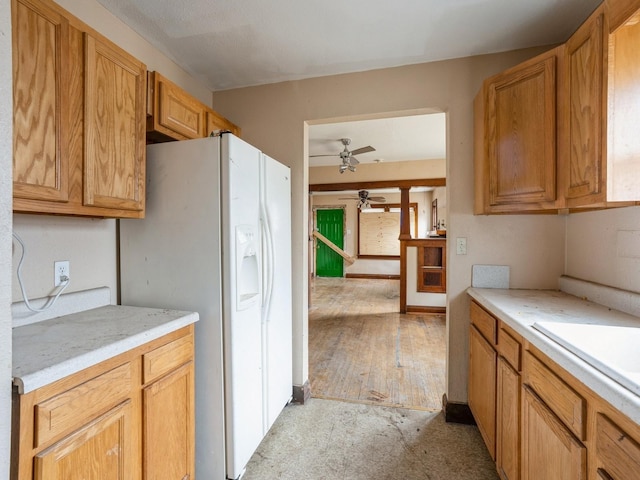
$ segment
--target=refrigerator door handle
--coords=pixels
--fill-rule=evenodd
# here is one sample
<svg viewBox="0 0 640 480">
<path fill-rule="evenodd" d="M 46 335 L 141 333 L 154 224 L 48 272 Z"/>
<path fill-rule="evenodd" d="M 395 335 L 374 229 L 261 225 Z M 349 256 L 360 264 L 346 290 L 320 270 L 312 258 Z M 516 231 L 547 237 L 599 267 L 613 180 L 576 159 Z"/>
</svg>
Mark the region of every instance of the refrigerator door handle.
<svg viewBox="0 0 640 480">
<path fill-rule="evenodd" d="M 271 227 L 267 210 L 263 204 L 261 207 L 261 220 L 264 242 L 266 253 L 263 257 L 265 260 L 266 264 L 263 268 L 264 287 L 263 296 L 263 322 L 267 322 L 269 317 L 272 295 L 274 279 L 274 251 Z"/>
</svg>

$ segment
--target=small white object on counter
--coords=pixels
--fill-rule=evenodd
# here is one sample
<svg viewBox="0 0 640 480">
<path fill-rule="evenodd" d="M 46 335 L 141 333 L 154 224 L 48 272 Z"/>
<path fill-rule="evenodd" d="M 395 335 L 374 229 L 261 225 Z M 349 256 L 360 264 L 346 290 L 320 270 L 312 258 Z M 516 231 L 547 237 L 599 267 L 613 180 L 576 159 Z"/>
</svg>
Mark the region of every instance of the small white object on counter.
<svg viewBox="0 0 640 480">
<path fill-rule="evenodd" d="M 111 305 L 97 308 L 19 327 L 13 328 L 13 381 L 21 395 L 51 383 L 196 322 L 199 317 L 197 313 L 174 310 Z"/>
<path fill-rule="evenodd" d="M 472 265 L 472 287 L 479 288 L 501 288 L 505 289 L 509 288 L 510 270 L 510 266 L 500 265 Z"/>
</svg>

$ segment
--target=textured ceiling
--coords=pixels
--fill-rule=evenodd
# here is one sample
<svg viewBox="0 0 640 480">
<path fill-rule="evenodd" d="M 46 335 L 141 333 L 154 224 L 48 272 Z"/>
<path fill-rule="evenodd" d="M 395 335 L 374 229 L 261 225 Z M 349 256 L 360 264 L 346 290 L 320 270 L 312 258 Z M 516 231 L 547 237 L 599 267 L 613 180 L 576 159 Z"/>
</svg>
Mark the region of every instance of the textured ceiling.
<svg viewBox="0 0 640 480">
<path fill-rule="evenodd" d="M 104 6 L 210 88 L 217 90 L 426 62 L 563 42 L 598 4 L 598 0 L 271 0 L 97 0 Z"/>
</svg>

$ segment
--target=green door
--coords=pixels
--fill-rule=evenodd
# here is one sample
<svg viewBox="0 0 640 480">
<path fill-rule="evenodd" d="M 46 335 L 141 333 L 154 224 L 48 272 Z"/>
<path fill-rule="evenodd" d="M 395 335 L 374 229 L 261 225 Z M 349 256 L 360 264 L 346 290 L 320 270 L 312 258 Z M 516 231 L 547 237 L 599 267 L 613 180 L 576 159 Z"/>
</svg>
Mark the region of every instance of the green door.
<svg viewBox="0 0 640 480">
<path fill-rule="evenodd" d="M 316 210 L 316 227 L 319 232 L 330 240 L 338 247 L 343 248 L 343 209 L 332 209 L 328 210 Z M 318 239 L 316 242 L 316 275 L 322 277 L 343 277 L 343 258 Z"/>
</svg>

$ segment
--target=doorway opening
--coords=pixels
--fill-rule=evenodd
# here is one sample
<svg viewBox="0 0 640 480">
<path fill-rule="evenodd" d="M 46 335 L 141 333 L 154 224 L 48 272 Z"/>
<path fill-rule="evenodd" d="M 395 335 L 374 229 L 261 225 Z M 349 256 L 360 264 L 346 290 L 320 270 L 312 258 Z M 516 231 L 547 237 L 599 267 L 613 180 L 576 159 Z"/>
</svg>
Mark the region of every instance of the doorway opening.
<svg viewBox="0 0 640 480">
<path fill-rule="evenodd" d="M 369 120 L 338 122 L 332 126 L 334 139 L 322 127 L 327 125 L 309 125 L 309 155 L 313 158 L 319 142 L 327 144 L 349 137 L 349 144 L 358 147 L 350 153 L 357 153 L 357 164 L 342 154 L 330 161 L 331 154 L 316 154 L 324 162 L 318 165 L 311 159 L 309 171 L 311 230 L 318 228 L 318 211 L 340 209 L 344 213 L 341 250 L 343 255 L 334 257 L 343 267 L 343 276 L 327 277 L 318 270 L 318 243 L 310 231 L 310 252 L 317 261 L 310 261 L 309 360 L 309 376 L 312 396 L 417 409 L 440 410 L 445 387 L 446 349 L 446 295 L 441 307 L 434 309 L 417 306 L 413 314 L 400 313 L 402 302 L 407 312 L 407 270 L 412 269 L 412 283 L 417 284 L 419 270 L 415 264 L 407 265 L 407 256 L 418 259 L 419 255 L 405 253 L 421 250 L 405 240 L 430 242 L 430 233 L 436 233 L 435 214 L 444 222 L 446 215 L 446 155 L 444 150 L 437 154 L 423 153 L 419 159 L 394 162 L 375 156 L 387 151 L 381 136 L 358 136 L 357 130 L 348 130 L 355 123 L 360 128 Z M 396 228 L 407 222 L 408 239 L 397 231 L 394 238 L 385 234 L 384 223 Z M 444 147 L 446 140 L 445 114 L 439 114 L 441 123 L 439 143 Z M 421 180 L 428 181 L 428 193 L 415 191 L 409 194 L 413 182 L 422 187 Z M 437 240 L 447 243 L 445 234 Z M 429 127 L 430 136 L 438 128 Z M 389 126 L 393 119 L 383 119 Z M 435 198 L 433 190 L 440 189 Z"/>
</svg>

